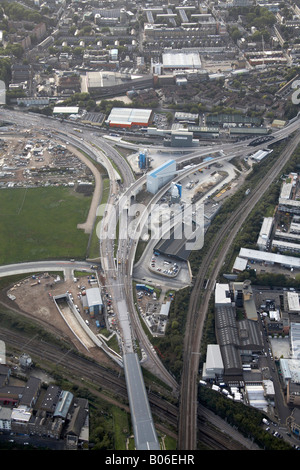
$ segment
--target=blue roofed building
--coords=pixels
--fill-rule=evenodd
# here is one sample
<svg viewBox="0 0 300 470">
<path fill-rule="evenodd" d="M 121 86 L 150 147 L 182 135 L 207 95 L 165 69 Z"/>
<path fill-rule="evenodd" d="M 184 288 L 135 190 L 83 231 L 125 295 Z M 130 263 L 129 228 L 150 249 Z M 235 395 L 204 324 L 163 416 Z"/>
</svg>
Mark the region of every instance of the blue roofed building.
<svg viewBox="0 0 300 470">
<path fill-rule="evenodd" d="M 65 419 L 66 419 L 71 406 L 73 404 L 74 396 L 71 392 L 67 391 L 62 391 L 61 393 L 54 412 L 53 417 L 59 417 Z"/>
<path fill-rule="evenodd" d="M 166 184 L 173 179 L 176 173 L 176 160 L 169 160 L 157 168 L 151 171 L 147 176 L 147 191 L 153 194 L 156 194 L 160 188 L 161 188 Z"/>
</svg>

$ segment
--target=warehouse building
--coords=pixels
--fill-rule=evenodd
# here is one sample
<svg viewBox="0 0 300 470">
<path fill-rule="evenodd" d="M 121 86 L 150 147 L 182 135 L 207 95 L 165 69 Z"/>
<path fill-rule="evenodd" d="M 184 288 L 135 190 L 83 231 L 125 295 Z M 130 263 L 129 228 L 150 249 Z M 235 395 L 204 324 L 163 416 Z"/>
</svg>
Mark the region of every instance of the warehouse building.
<svg viewBox="0 0 300 470">
<path fill-rule="evenodd" d="M 284 267 L 296 269 L 300 269 L 300 258 L 285 255 L 259 251 L 260 250 L 254 250 L 245 248 L 241 248 L 239 253 L 239 257 L 244 259 L 257 261 L 258 262 L 263 262 L 267 264 L 275 265 L 277 264 Z"/>
<path fill-rule="evenodd" d="M 257 316 L 256 309 L 253 310 L 253 299 L 250 285 L 246 282 L 243 283 L 223 284 L 217 283 L 215 290 L 215 329 L 217 341 L 219 346 L 224 368 L 223 376 L 226 382 L 244 381 L 244 368 L 243 364 L 251 362 L 252 355 L 263 350 L 263 346 L 257 322 Z M 246 318 L 240 321 L 236 321 L 236 307 L 243 308 L 246 314 Z M 252 314 L 255 310 L 255 316 Z"/>
<path fill-rule="evenodd" d="M 217 283 L 215 289 L 215 305 L 218 306 L 226 305 L 231 306 L 232 302 L 230 288 L 228 284 L 223 284 Z"/>
<path fill-rule="evenodd" d="M 162 62 L 164 71 L 177 70 L 186 70 L 190 69 L 194 70 L 201 69 L 202 65 L 200 55 L 198 51 L 188 52 L 177 51 L 175 52 L 170 52 L 162 54 Z"/>
<path fill-rule="evenodd" d="M 207 348 L 206 361 L 203 365 L 203 369 L 202 378 L 205 380 L 214 379 L 219 376 L 222 376 L 224 371 L 224 367 L 222 358 L 219 345 L 209 344 Z"/>
<path fill-rule="evenodd" d="M 62 117 L 72 115 L 78 115 L 79 111 L 79 107 L 75 106 L 55 106 L 53 110 L 53 114 L 56 115 L 61 115 Z"/>
<path fill-rule="evenodd" d="M 172 147 L 191 147 L 193 144 L 193 134 L 192 132 L 180 131 L 171 131 L 170 143 Z"/>
<path fill-rule="evenodd" d="M 221 353 L 224 366 L 224 376 L 228 376 L 228 379 L 233 377 L 237 380 L 242 380 L 242 362 L 240 352 L 238 348 L 239 344 L 239 336 L 236 321 L 236 315 L 235 308 L 230 304 L 223 303 L 225 304 L 220 304 L 215 307 L 215 328 L 217 341 L 220 348 Z"/>
<path fill-rule="evenodd" d="M 153 87 L 153 74 L 139 76 L 135 76 L 119 72 L 107 71 L 90 71 L 81 76 L 82 83 L 81 92 L 87 92 L 92 94 L 98 98 L 103 97 L 107 97 L 125 94 L 130 90 L 134 89 L 135 90 L 141 89 L 142 90 Z M 112 62 L 106 65 L 114 66 L 115 62 Z M 105 66 L 104 63 L 98 66 Z"/>
<path fill-rule="evenodd" d="M 258 150 L 255 154 L 251 155 L 251 159 L 258 163 L 262 161 L 271 151 L 272 150 Z"/>
<path fill-rule="evenodd" d="M 110 127 L 130 128 L 134 126 L 146 127 L 150 124 L 152 116 L 152 110 L 146 109 L 124 108 L 120 108 L 116 107 L 111 110 L 106 122 Z"/>
<path fill-rule="evenodd" d="M 173 179 L 176 173 L 176 160 L 170 160 L 150 172 L 147 176 L 147 191 L 152 194 L 156 194 L 159 190 L 161 188 L 166 184 Z"/>
<path fill-rule="evenodd" d="M 87 289 L 86 292 L 87 309 L 92 317 L 96 314 L 101 314 L 102 312 L 103 304 L 101 296 L 100 289 L 97 287 L 89 289 Z"/>
<path fill-rule="evenodd" d="M 243 272 L 247 267 L 247 260 L 239 257 L 236 257 L 232 270 L 235 273 Z"/>
</svg>

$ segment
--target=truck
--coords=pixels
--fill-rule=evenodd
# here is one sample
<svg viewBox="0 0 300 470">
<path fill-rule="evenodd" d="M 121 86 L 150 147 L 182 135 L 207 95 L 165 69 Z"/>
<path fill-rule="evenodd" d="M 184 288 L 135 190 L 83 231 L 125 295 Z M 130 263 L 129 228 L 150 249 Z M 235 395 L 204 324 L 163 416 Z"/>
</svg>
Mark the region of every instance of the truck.
<svg viewBox="0 0 300 470">
<path fill-rule="evenodd" d="M 263 418 L 262 421 L 265 425 L 269 425 L 269 421 L 265 418 Z"/>
</svg>

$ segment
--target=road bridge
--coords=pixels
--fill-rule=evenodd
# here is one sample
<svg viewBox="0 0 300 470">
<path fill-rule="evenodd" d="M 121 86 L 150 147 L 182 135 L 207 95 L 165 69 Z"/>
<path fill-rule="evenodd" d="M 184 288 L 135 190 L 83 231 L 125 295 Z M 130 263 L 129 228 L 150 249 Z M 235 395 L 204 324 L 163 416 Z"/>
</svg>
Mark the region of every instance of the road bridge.
<svg viewBox="0 0 300 470">
<path fill-rule="evenodd" d="M 123 357 L 125 375 L 130 406 L 132 423 L 134 432 L 136 450 L 160 450 L 160 447 L 153 421 L 144 382 L 138 357 L 136 353 L 126 353 Z"/>
<path fill-rule="evenodd" d="M 126 337 L 126 347 L 123 355 L 124 367 L 136 444 L 137 450 L 146 449 L 159 449 L 159 445 L 153 423 L 144 384 L 139 361 L 137 356 L 128 337 Z M 120 291 L 120 279 L 117 275 L 115 268 L 113 256 L 114 249 L 111 245 L 111 240 L 103 240 L 100 246 L 102 253 L 102 260 L 106 257 L 106 269 L 107 281 L 112 285 L 112 289 L 119 299 L 122 297 L 126 305 L 126 310 L 121 313 L 125 315 L 124 323 L 130 326 L 130 316 L 135 317 L 136 313 L 134 307 L 130 285 L 132 273 L 132 265 L 136 247 L 133 242 L 123 259 L 124 265 L 129 261 L 128 268 L 124 271 L 126 278 L 126 287 Z M 212 152 L 221 151 L 227 151 L 228 155 L 220 158 L 231 159 L 237 154 L 243 154 L 248 153 L 250 149 L 245 150 L 248 143 L 244 142 L 243 143 L 214 145 L 213 147 L 202 149 L 190 149 L 189 157 L 184 156 L 178 159 L 178 162 L 200 157 Z M 113 187 L 117 189 L 115 178 L 115 173 L 112 166 L 109 162 L 109 158 L 96 148 L 86 144 L 90 137 L 90 133 L 84 132 L 85 149 L 88 149 L 90 155 L 94 154 L 96 161 L 99 159 L 104 163 L 109 174 L 112 175 Z M 277 132 L 276 135 L 277 139 L 283 138 L 299 127 L 297 122 L 290 124 L 289 130 L 285 129 Z M 44 125 L 49 124 L 48 130 L 52 129 L 57 131 L 61 130 L 61 126 L 54 120 L 43 118 Z M 145 177 L 140 178 L 137 182 L 132 182 L 131 175 L 128 174 L 127 186 L 132 185 L 130 189 L 134 191 L 136 185 L 141 185 L 145 181 Z M 40 118 L 29 114 L 27 124 L 28 126 L 30 121 L 36 128 L 41 126 Z M 8 115 L 14 118 L 18 115 L 20 125 L 24 126 L 23 115 L 20 113 L 14 113 L 7 111 Z M 70 136 L 71 128 L 64 122 L 64 134 L 74 140 L 74 136 Z M 117 193 L 115 190 L 110 192 L 109 204 L 115 204 L 115 199 L 111 196 Z M 79 147 L 84 145 L 79 138 L 75 140 Z M 107 143 L 104 150 L 109 154 L 111 149 Z M 154 364 L 159 364 L 159 361 L 156 362 L 153 355 Z M 2 113 L 5 117 L 6 110 Z M 131 310 L 130 315 L 127 308 Z M 137 326 L 137 320 L 134 320 Z M 141 218 L 145 217 L 144 213 Z"/>
</svg>

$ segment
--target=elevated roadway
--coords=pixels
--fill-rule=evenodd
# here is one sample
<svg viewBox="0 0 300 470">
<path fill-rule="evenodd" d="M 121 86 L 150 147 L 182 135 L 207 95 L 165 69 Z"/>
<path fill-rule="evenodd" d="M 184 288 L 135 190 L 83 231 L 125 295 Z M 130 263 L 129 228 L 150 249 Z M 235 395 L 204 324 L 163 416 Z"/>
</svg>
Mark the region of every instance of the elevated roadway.
<svg viewBox="0 0 300 470">
<path fill-rule="evenodd" d="M 133 422 L 140 428 L 138 408 L 134 398 L 140 386 L 144 386 L 143 381 L 138 381 L 136 390 L 132 381 L 132 371 L 139 375 L 140 365 L 135 356 L 135 339 L 140 339 L 147 353 L 149 358 L 153 365 L 153 372 L 162 377 L 165 382 L 173 388 L 174 392 L 178 392 L 178 385 L 174 379 L 165 369 L 156 355 L 151 344 L 141 328 L 133 300 L 132 285 L 132 272 L 137 244 L 137 238 L 130 239 L 125 237 L 118 246 L 118 258 L 120 265 L 115 263 L 115 247 L 116 229 L 112 215 L 108 211 L 104 215 L 100 229 L 100 247 L 102 264 L 107 283 L 110 287 L 120 322 L 120 334 L 122 338 L 123 355 L 126 365 L 125 369 L 128 380 L 128 390 Z M 46 131 L 59 133 L 63 139 L 67 139 L 76 145 L 84 151 L 88 150 L 89 155 L 93 155 L 95 160 L 104 164 L 108 171 L 112 183 L 109 204 L 118 205 L 121 194 L 116 198 L 118 192 L 118 183 L 116 179 L 116 174 L 110 159 L 124 166 L 124 160 L 110 145 L 101 138 L 95 140 L 93 132 L 85 131 L 82 138 L 78 138 L 73 135 L 69 124 L 62 125 L 54 120 L 44 120 L 45 124 L 37 116 L 31 115 L 27 122 L 36 130 L 41 129 L 43 125 L 47 125 Z M 235 144 L 223 144 L 202 148 L 190 149 L 190 154 L 177 158 L 176 162 L 183 162 L 202 157 L 219 151 L 223 154 L 219 159 L 230 159 L 240 155 L 246 156 L 253 153 L 253 148 L 248 148 L 248 142 L 240 142 Z M 188 410 L 184 404 L 197 399 L 182 387 L 181 395 L 182 403 L 181 421 L 180 436 L 180 449 L 194 449 L 195 439 L 183 437 L 188 434 L 188 429 L 194 429 L 194 416 L 193 411 Z M 191 382 L 191 391 L 195 383 L 195 362 L 191 354 L 192 352 L 196 358 L 199 347 L 199 336 L 201 329 L 193 319 L 192 329 L 186 328 L 191 332 L 197 332 L 198 343 L 186 338 L 185 364 L 184 373 L 187 380 Z M 145 176 L 135 182 L 131 171 L 127 166 L 122 169 L 124 177 L 123 181 L 125 189 L 122 196 L 129 197 L 136 193 L 146 180 Z M 281 139 L 298 129 L 298 122 L 294 122 L 287 128 L 276 132 L 273 142 Z M 148 214 L 145 210 L 137 220 L 136 231 L 136 236 L 145 223 Z M 7 120 L 13 120 L 18 124 L 23 126 L 22 116 L 18 113 L 7 112 Z M 167 189 L 168 184 L 152 199 L 151 203 L 156 202 Z M 152 418 L 148 413 L 148 436 L 151 435 Z M 151 442 L 155 449 L 157 442 L 153 435 L 147 441 L 146 447 Z M 104 236 L 105 229 L 109 233 L 109 237 Z M 135 436 L 138 436 L 139 431 L 137 427 Z M 136 443 L 141 442 L 141 438 L 137 438 Z M 214 158 L 214 162 L 219 160 Z M 101 151 L 105 148 L 105 152 Z"/>
</svg>

